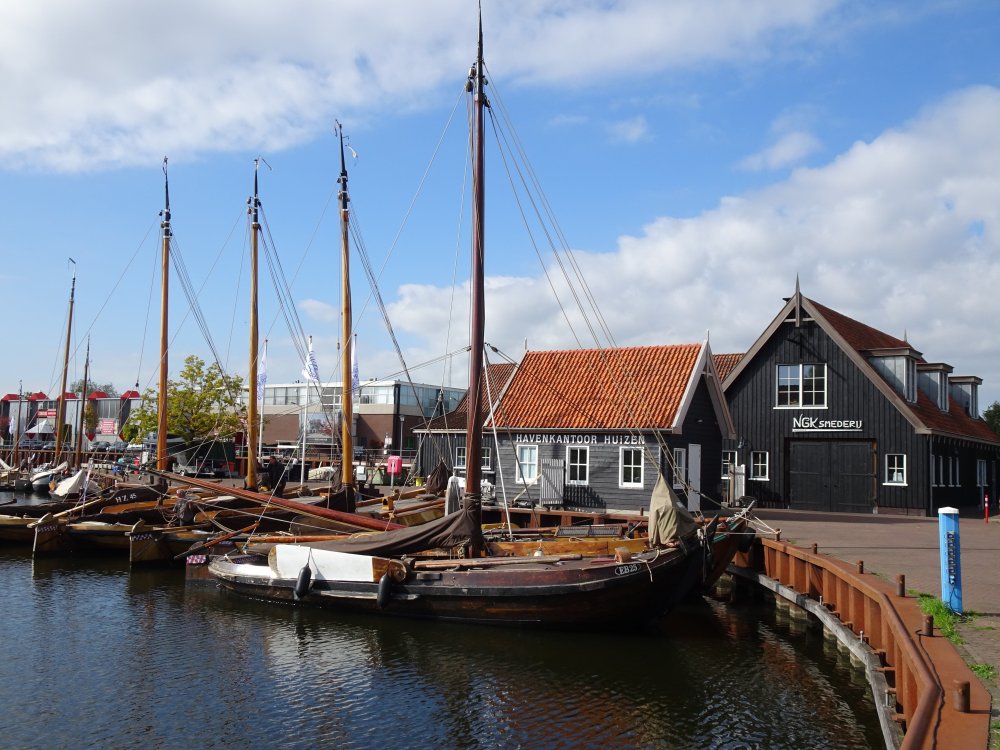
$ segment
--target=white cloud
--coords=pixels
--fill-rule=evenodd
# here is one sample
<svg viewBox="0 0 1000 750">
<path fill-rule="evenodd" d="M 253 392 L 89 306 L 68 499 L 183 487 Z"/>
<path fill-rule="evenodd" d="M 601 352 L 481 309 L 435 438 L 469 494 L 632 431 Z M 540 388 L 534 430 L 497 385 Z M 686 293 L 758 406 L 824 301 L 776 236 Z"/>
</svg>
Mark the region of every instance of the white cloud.
<svg viewBox="0 0 1000 750">
<path fill-rule="evenodd" d="M 799 131 L 783 134 L 776 143 L 760 152 L 747 157 L 739 164 L 741 168 L 748 171 L 777 170 L 797 163 L 818 150 L 820 144 L 817 138 L 810 133 Z"/>
<path fill-rule="evenodd" d="M 303 299 L 298 303 L 298 307 L 312 320 L 327 323 L 339 321 L 340 312 L 338 308 L 328 303 L 313 299 Z"/>
<path fill-rule="evenodd" d="M 709 329 L 714 351 L 745 351 L 769 323 L 800 276 L 804 294 L 875 327 L 908 338 L 930 360 L 952 363 L 957 373 L 983 376 L 985 403 L 1000 396 L 1000 331 L 992 324 L 1000 278 L 1000 133 L 993 124 L 1000 120 L 1000 89 L 981 87 L 961 91 L 938 103 L 898 129 L 887 131 L 870 142 L 859 142 L 825 166 L 799 170 L 786 180 L 758 192 L 723 199 L 715 209 L 688 219 L 664 217 L 651 222 L 640 236 L 622 236 L 615 252 L 578 254 L 578 261 L 619 345 L 701 341 Z M 488 283 L 488 339 L 515 357 L 526 337 L 532 350 L 575 345 L 542 278 L 491 278 Z M 426 287 L 403 287 L 392 311 L 394 320 L 404 320 L 424 352 L 443 352 L 450 290 Z"/>
<path fill-rule="evenodd" d="M 249 7 L 236 0 L 182 0 L 166 5 L 96 0 L 83 4 L 66 0 L 42 0 L 29 3 L 5 3 L 0 11 L 0 66 L 4 116 L 0 121 L 0 160 L 8 167 L 68 172 L 154 162 L 165 153 L 180 161 L 214 151 L 249 150 L 272 152 L 310 139 L 327 127 L 335 114 L 342 119 L 375 117 L 381 109 L 425 106 L 442 83 L 456 84 L 454 71 L 466 68 L 471 58 L 475 19 L 470 4 L 461 0 L 374 3 L 301 0 Z M 513 80 L 533 85 L 606 81 L 640 67 L 645 71 L 768 56 L 773 49 L 824 28 L 822 22 L 837 4 L 834 0 L 716 2 L 637 0 L 556 2 L 491 2 L 485 9 L 491 60 Z"/>
<path fill-rule="evenodd" d="M 647 140 L 650 136 L 648 122 L 644 116 L 640 115 L 632 118 L 611 123 L 607 127 L 614 141 L 629 143 L 635 143 L 640 141 Z"/>
</svg>

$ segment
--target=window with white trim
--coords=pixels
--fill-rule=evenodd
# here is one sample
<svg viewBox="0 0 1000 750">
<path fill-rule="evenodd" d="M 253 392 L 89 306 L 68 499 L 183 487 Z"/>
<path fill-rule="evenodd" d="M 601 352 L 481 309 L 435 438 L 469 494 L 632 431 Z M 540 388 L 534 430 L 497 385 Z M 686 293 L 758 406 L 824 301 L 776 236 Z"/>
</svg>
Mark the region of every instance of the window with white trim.
<svg viewBox="0 0 1000 750">
<path fill-rule="evenodd" d="M 777 381 L 776 404 L 777 408 L 825 408 L 827 404 L 826 391 L 826 364 L 804 364 L 788 365 L 778 364 L 777 369 Z"/>
<path fill-rule="evenodd" d="M 977 486 L 981 488 L 987 486 L 987 461 L 982 459 L 977 459 L 976 466 Z"/>
<path fill-rule="evenodd" d="M 466 446 L 456 446 L 455 451 L 455 469 L 465 469 L 467 462 Z M 492 454 L 490 446 L 483 446 L 481 450 L 481 468 L 487 470 L 491 470 L 491 462 Z"/>
<path fill-rule="evenodd" d="M 517 480 L 530 483 L 536 481 L 537 477 L 538 463 L 538 445 L 520 445 L 516 447 L 517 457 Z"/>
<path fill-rule="evenodd" d="M 721 475 L 723 479 L 728 479 L 730 470 L 736 465 L 737 459 L 737 452 L 734 450 L 722 450 L 722 471 Z"/>
<path fill-rule="evenodd" d="M 684 448 L 675 448 L 673 451 L 673 487 L 676 489 L 683 489 L 687 480 L 687 450 Z"/>
<path fill-rule="evenodd" d="M 751 451 L 751 471 L 750 480 L 769 480 L 769 454 L 765 451 Z"/>
<path fill-rule="evenodd" d="M 905 486 L 907 483 L 906 470 L 906 454 L 886 454 L 885 459 L 885 476 L 884 483 L 888 485 L 896 485 Z"/>
<path fill-rule="evenodd" d="M 589 480 L 589 447 L 583 446 L 567 446 L 566 453 L 567 479 L 567 483 L 573 485 L 587 485 Z"/>
<path fill-rule="evenodd" d="M 636 447 L 622 447 L 620 450 L 620 459 L 619 486 L 623 488 L 641 488 L 643 485 L 643 449 Z"/>
</svg>

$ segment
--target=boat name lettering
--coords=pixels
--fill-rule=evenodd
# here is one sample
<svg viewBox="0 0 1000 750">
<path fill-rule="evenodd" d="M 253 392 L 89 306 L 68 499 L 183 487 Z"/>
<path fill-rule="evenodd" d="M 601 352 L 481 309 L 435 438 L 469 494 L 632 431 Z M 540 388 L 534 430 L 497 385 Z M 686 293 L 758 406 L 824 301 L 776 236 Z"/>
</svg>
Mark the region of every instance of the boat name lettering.
<svg viewBox="0 0 1000 750">
<path fill-rule="evenodd" d="M 633 564 L 620 565 L 615 568 L 615 575 L 617 576 L 628 575 L 637 572 L 639 568 L 638 564 L 632 563 Z"/>
<path fill-rule="evenodd" d="M 793 418 L 793 431 L 859 431 L 863 429 L 863 420 L 823 420 L 816 417 L 800 415 Z"/>
<path fill-rule="evenodd" d="M 560 434 L 516 434 L 515 443 L 530 444 L 584 444 L 595 445 L 599 444 L 612 445 L 645 445 L 645 439 L 639 435 L 604 435 L 602 440 L 600 435 L 586 435 L 578 434 L 574 435 Z"/>
</svg>

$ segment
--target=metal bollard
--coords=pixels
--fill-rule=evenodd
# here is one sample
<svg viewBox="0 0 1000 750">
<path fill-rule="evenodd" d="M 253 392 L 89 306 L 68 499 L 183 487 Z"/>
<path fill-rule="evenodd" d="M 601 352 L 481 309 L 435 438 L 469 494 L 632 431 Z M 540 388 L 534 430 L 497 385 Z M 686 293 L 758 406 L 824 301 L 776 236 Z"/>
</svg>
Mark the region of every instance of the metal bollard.
<svg viewBox="0 0 1000 750">
<path fill-rule="evenodd" d="M 953 689 L 952 693 L 953 701 L 953 708 L 960 713 L 968 713 L 970 709 L 970 681 L 953 680 Z"/>
<path fill-rule="evenodd" d="M 896 596 L 901 597 L 905 597 L 905 574 L 898 574 L 896 577 Z"/>
</svg>

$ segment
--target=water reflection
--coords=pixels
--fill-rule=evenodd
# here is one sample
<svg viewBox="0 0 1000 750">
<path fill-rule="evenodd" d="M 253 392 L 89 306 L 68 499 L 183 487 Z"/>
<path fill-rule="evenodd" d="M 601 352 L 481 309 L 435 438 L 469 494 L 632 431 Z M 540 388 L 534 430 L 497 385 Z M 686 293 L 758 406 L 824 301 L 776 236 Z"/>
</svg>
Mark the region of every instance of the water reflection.
<svg viewBox="0 0 1000 750">
<path fill-rule="evenodd" d="M 127 570 L 127 563 L 108 558 L 32 561 L 29 553 L 0 552 L 0 573 L 5 577 L 9 632 L 33 634 L 27 647 L 13 651 L 0 668 L 5 703 L 5 744 L 19 748 L 175 746 L 318 748 L 430 747 L 631 748 L 860 748 L 881 746 L 869 691 L 814 631 L 792 634 L 769 608 L 730 609 L 715 603 L 683 608 L 646 630 L 624 634 L 548 633 L 382 619 L 259 603 L 218 591 L 213 585 L 185 583 L 183 571 Z M 13 722 L 11 717 L 42 713 L 44 724 Z"/>
</svg>

